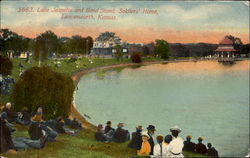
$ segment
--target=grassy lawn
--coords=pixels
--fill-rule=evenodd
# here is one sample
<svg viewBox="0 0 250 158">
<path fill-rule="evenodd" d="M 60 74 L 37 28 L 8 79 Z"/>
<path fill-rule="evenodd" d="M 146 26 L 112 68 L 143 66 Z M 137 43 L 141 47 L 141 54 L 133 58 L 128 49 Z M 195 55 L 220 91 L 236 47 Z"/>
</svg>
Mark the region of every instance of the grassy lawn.
<svg viewBox="0 0 250 158">
<path fill-rule="evenodd" d="M 71 136 L 63 134 L 58 137 L 56 142 L 48 142 L 45 148 L 41 150 L 34 149 L 30 150 L 22 151 L 18 151 L 18 155 L 2 155 L 10 158 L 112 158 L 123 158 L 136 157 L 136 151 L 127 147 L 128 142 L 120 144 L 114 143 L 104 143 L 95 141 L 94 136 L 94 132 L 88 129 L 84 129 L 76 136 Z M 86 58 L 82 58 L 77 61 L 78 64 L 74 63 L 67 63 L 67 59 L 60 61 L 62 66 L 57 67 L 54 60 L 47 60 L 40 65 L 45 65 L 49 66 L 54 69 L 54 70 L 71 76 L 76 72 L 80 70 L 85 69 L 102 66 L 124 63 L 128 63 L 131 61 L 128 59 L 123 59 L 122 61 L 118 61 L 115 59 L 90 59 L 94 62 L 92 63 Z M 25 70 L 34 66 L 38 66 L 38 62 L 34 61 L 30 64 L 25 62 L 25 60 L 21 59 L 13 59 L 13 65 L 12 77 L 17 81 L 19 77 L 19 65 L 21 62 Z M 17 125 L 17 130 L 13 136 L 19 136 L 28 137 L 28 127 Z M 10 96 L 1 96 L 0 102 L 3 106 L 7 102 L 11 102 L 12 100 Z M 201 155 L 190 153 L 184 153 L 188 157 L 201 157 Z M 160 59 L 154 58 L 147 58 L 143 61 L 161 61 Z M 117 68 L 117 72 L 121 70 L 121 68 Z"/>
</svg>

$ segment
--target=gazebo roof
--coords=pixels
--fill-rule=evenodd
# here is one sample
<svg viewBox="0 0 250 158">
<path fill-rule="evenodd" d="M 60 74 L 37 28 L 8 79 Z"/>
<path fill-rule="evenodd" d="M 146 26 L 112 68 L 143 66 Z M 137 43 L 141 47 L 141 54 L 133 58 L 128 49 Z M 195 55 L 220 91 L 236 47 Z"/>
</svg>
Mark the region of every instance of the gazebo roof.
<svg viewBox="0 0 250 158">
<path fill-rule="evenodd" d="M 218 44 L 223 45 L 233 45 L 234 42 L 227 37 L 226 37 Z"/>
</svg>

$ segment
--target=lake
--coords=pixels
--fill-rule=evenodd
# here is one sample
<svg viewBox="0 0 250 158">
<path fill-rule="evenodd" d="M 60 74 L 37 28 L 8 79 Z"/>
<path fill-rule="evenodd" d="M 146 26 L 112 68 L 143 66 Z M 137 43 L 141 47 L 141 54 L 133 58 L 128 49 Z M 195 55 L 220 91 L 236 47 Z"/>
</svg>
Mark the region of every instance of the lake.
<svg viewBox="0 0 250 158">
<path fill-rule="evenodd" d="M 193 135 L 192 141 L 196 143 L 199 136 L 205 136 L 204 144 L 211 142 L 214 147 L 218 150 L 220 156 L 243 156 L 247 155 L 249 146 L 249 61 L 241 61 L 231 66 L 219 64 L 217 61 L 200 61 L 198 62 L 182 62 L 163 64 L 155 64 L 134 68 L 130 67 L 111 71 L 104 71 L 91 73 L 82 77 L 78 85 L 79 89 L 75 93 L 75 103 L 80 113 L 89 115 L 91 117 L 88 121 L 96 125 L 100 123 L 105 124 L 107 120 L 111 120 L 114 128 L 120 122 L 125 123 L 125 128 L 131 132 L 135 131 L 135 127 L 142 124 L 145 130 L 150 123 L 156 126 L 156 134 L 168 135 L 170 126 L 178 125 L 183 131 L 179 134 L 184 140 L 187 135 Z"/>
</svg>

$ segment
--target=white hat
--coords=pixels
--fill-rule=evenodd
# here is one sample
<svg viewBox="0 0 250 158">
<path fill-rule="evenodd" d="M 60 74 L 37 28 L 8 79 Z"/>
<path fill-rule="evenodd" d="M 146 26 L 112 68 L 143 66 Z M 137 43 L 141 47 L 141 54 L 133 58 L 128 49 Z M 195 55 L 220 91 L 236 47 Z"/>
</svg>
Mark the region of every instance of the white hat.
<svg viewBox="0 0 250 158">
<path fill-rule="evenodd" d="M 180 134 L 181 130 L 177 125 L 175 127 L 174 125 L 171 129 L 170 127 L 170 131 L 178 131 Z"/>
<path fill-rule="evenodd" d="M 143 131 L 141 134 L 141 136 L 147 136 L 149 139 L 150 137 L 147 132 L 148 131 Z"/>
</svg>

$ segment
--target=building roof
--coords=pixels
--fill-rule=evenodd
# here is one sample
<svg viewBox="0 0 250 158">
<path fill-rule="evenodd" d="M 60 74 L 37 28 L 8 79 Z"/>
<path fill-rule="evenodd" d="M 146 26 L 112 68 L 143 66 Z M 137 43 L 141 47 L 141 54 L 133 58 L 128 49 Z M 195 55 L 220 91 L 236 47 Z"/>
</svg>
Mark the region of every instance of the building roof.
<svg viewBox="0 0 250 158">
<path fill-rule="evenodd" d="M 218 44 L 223 45 L 233 45 L 234 42 L 227 37 L 226 37 Z"/>
<path fill-rule="evenodd" d="M 218 48 L 214 51 L 221 52 L 232 52 L 237 51 L 235 49 L 231 48 L 232 49 L 228 48 L 230 49 L 224 48 Z"/>
</svg>

